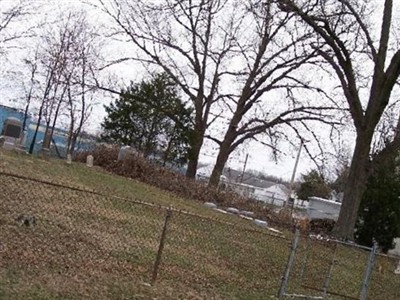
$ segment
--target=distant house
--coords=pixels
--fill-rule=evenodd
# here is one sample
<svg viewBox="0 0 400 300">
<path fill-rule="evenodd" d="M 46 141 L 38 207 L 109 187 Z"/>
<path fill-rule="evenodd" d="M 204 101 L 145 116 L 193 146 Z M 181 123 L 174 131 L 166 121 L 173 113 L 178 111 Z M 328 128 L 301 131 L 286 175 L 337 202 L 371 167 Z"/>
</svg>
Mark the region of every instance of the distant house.
<svg viewBox="0 0 400 300">
<path fill-rule="evenodd" d="M 211 175 L 212 171 L 212 166 L 210 165 L 205 165 L 203 166 L 202 166 L 197 169 L 196 178 L 197 179 L 203 181 L 208 181 Z"/>
<path fill-rule="evenodd" d="M 282 184 L 275 184 L 269 187 L 270 188 L 265 189 L 265 192 L 272 194 L 273 196 L 274 197 L 278 199 L 282 199 L 286 200 L 289 194 L 289 188 Z"/>
<path fill-rule="evenodd" d="M 238 194 L 244 197 L 249 198 L 253 198 L 254 200 L 255 191 L 260 188 L 251 185 L 240 183 L 222 180 L 220 184 L 224 186 L 224 189 L 233 191 Z"/>
<path fill-rule="evenodd" d="M 289 194 L 289 190 L 285 185 L 262 179 L 245 173 L 242 179 L 242 172 L 228 168 L 223 171 L 220 180 L 220 185 L 225 189 L 231 190 L 244 197 L 249 198 L 269 204 L 280 206 L 283 206 Z M 197 180 L 208 181 L 214 166 L 208 165 L 198 169 L 197 174 Z"/>
</svg>

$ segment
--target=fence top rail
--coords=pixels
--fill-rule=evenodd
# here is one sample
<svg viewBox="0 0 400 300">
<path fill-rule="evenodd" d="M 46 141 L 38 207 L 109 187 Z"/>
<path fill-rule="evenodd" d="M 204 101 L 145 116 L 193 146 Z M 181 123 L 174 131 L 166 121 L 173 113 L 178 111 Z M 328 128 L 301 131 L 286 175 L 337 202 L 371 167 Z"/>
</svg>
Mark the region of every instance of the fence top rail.
<svg viewBox="0 0 400 300">
<path fill-rule="evenodd" d="M 10 177 L 19 179 L 38 183 L 51 186 L 70 190 L 85 193 L 92 194 L 98 196 L 115 198 L 116 199 L 128 201 L 137 204 L 158 208 L 162 208 L 162 206 L 153 203 L 141 201 L 136 199 L 130 199 L 122 197 L 115 195 L 107 195 L 97 191 L 80 187 L 72 186 L 59 183 L 51 181 L 34 178 L 14 173 L 6 172 L 0 170 L 0 176 Z"/>
<path fill-rule="evenodd" d="M 362 250 L 371 251 L 373 247 L 370 247 L 362 245 L 352 242 L 344 241 L 337 239 L 333 237 L 322 237 L 318 238 L 316 235 L 312 234 L 307 234 L 302 236 L 306 238 L 306 239 L 310 239 L 314 242 L 318 243 L 326 243 L 339 244 L 347 247 L 360 249 Z M 393 258 L 395 259 L 400 257 L 395 255 L 389 254 L 379 253 L 378 251 L 377 255 L 380 256 L 384 257 Z"/>
<path fill-rule="evenodd" d="M 377 254 L 378 256 L 392 259 L 400 260 L 400 255 L 391 254 L 387 254 L 378 252 Z"/>
<path fill-rule="evenodd" d="M 343 241 L 333 238 L 329 238 L 325 239 L 325 238 L 320 240 L 315 238 L 314 241 L 320 242 L 322 243 L 326 242 L 325 243 L 339 244 L 347 247 L 356 248 L 368 251 L 370 251 L 373 249 L 370 247 L 361 245 L 354 243 Z"/>
<path fill-rule="evenodd" d="M 127 202 L 133 204 L 141 205 L 164 211 L 170 211 L 176 214 L 180 214 L 205 220 L 234 227 L 238 229 L 243 230 L 247 232 L 253 232 L 269 236 L 286 240 L 290 239 L 282 234 L 279 234 L 253 228 L 247 228 L 242 225 L 243 224 L 225 221 L 220 219 L 202 215 L 184 210 L 175 208 L 172 206 L 168 206 L 147 202 L 132 198 L 128 198 L 110 194 L 106 194 L 90 189 L 79 187 L 67 185 L 51 181 L 35 178 L 30 177 L 19 174 L 4 171 L 0 169 L 0 176 L 4 176 L 33 182 L 41 184 L 75 191 L 94 195 L 108 198 L 112 198 L 117 200 Z"/>
</svg>

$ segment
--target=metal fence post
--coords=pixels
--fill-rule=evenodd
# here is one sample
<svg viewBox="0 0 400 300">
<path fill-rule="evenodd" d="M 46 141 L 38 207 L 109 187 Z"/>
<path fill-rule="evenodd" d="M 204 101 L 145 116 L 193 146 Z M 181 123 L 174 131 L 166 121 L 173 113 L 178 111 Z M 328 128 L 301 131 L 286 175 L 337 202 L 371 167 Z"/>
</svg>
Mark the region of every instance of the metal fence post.
<svg viewBox="0 0 400 300">
<path fill-rule="evenodd" d="M 282 278 L 281 285 L 278 294 L 278 299 L 282 299 L 286 293 L 287 286 L 289 277 L 293 264 L 296 253 L 296 251 L 298 244 L 300 236 L 300 230 L 296 229 L 294 237 L 292 241 L 291 250 L 291 252 L 289 256 L 284 274 Z"/>
<path fill-rule="evenodd" d="M 160 240 L 159 246 L 156 258 L 153 269 L 152 276 L 151 285 L 153 286 L 155 283 L 157 279 L 159 268 L 161 262 L 162 254 L 164 247 L 165 241 L 168 225 L 169 220 L 172 215 L 172 210 L 168 209 L 166 215 L 161 235 Z"/>
<path fill-rule="evenodd" d="M 363 281 L 362 288 L 360 295 L 360 300 L 365 300 L 367 299 L 369 284 L 376 256 L 378 249 L 378 243 L 374 240 L 373 242 L 373 246 L 370 252 L 369 259 L 368 257 L 368 262 Z"/>
<path fill-rule="evenodd" d="M 310 240 L 310 236 L 308 235 L 307 237 L 305 251 L 304 259 L 302 265 L 299 278 L 303 278 L 305 271 L 305 270 L 307 266 L 309 254 Z"/>
<path fill-rule="evenodd" d="M 331 281 L 334 267 L 337 261 L 336 257 L 337 255 L 338 244 L 336 242 L 334 245 L 334 251 L 332 259 L 327 276 L 326 277 L 323 290 L 323 299 L 325 299 L 328 293 L 328 291 Z"/>
</svg>

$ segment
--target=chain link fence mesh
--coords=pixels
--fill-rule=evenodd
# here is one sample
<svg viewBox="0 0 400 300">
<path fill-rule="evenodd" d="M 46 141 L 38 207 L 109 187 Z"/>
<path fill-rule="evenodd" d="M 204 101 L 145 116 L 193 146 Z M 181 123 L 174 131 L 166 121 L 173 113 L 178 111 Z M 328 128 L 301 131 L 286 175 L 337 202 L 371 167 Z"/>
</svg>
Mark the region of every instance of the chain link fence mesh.
<svg viewBox="0 0 400 300">
<path fill-rule="evenodd" d="M 393 275 L 396 269 L 400 262 L 400 258 L 398 257 L 383 255 L 377 255 L 376 260 L 374 264 L 371 276 L 371 280 L 368 293 L 370 299 L 382 299 L 386 300 L 391 299 L 400 299 L 400 275 Z"/>
<path fill-rule="evenodd" d="M 393 274 L 399 258 L 382 255 L 371 254 L 372 249 L 354 244 L 331 240 L 322 239 L 321 237 L 307 235 L 299 238 L 297 247 L 291 251 L 294 256 L 293 264 L 289 265 L 290 275 L 287 281 L 282 283 L 285 288 L 284 296 L 295 296 L 310 299 L 380 299 L 384 300 L 393 299 L 399 299 L 400 276 Z M 372 272 L 369 272 L 370 265 Z"/>
<path fill-rule="evenodd" d="M 161 286 L 168 294 L 156 295 L 161 299 L 189 298 L 198 299 L 263 299 L 277 295 L 291 248 L 292 233 L 285 230 L 284 235 L 275 234 L 248 221 L 228 222 L 229 218 L 214 219 L 186 212 L 89 190 L 0 172 L 0 299 L 17 299 L 33 297 L 40 299 L 141 299 L 146 299 L 149 285 Z M 369 251 L 343 244 L 323 241 L 303 235 L 300 239 L 287 283 L 286 293 L 320 297 L 325 294 L 327 299 L 359 299 L 369 255 Z M 369 285 L 370 299 L 400 299 L 400 277 L 393 274 L 398 259 L 385 256 L 377 256 Z"/>
<path fill-rule="evenodd" d="M 36 289 L 40 299 L 42 289 L 54 290 L 58 294 L 66 297 L 73 293 L 76 297 L 107 298 L 107 293 L 118 287 L 113 284 L 123 285 L 139 281 L 149 282 L 154 259 L 158 246 L 160 231 L 164 218 L 164 211 L 160 208 L 97 194 L 89 191 L 32 181 L 16 177 L 0 175 L 0 192 L 1 196 L 0 209 L 2 228 L 0 233 L 1 243 L 1 276 L 6 282 L 2 285 L 3 293 L 9 298 L 19 298 L 24 294 Z"/>
<path fill-rule="evenodd" d="M 188 285 L 195 286 L 200 290 L 206 289 L 214 295 L 224 294 L 226 298 L 260 299 L 271 291 L 275 291 L 279 286 L 279 278 L 281 274 L 283 265 L 289 252 L 281 249 L 287 249 L 288 240 L 255 229 L 250 226 L 239 226 L 225 222 L 200 217 L 184 213 L 179 213 L 172 216 L 168 234 L 168 246 L 164 251 L 163 277 L 176 281 L 183 282 Z"/>
</svg>

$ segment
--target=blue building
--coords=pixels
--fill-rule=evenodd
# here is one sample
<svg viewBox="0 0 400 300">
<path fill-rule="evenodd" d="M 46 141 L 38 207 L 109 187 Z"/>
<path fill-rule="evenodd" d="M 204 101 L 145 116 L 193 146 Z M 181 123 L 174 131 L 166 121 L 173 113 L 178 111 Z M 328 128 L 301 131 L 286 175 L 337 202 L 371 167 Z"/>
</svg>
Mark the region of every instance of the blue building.
<svg viewBox="0 0 400 300">
<path fill-rule="evenodd" d="M 8 121 L 20 121 L 21 127 L 24 122 L 25 116 L 24 111 L 14 108 L 2 105 L 0 105 L 0 136 L 4 135 Z M 68 131 L 59 128 L 55 128 L 52 136 L 51 151 L 54 155 L 61 157 L 65 157 L 67 151 Z M 25 121 L 24 136 L 21 142 L 24 149 L 29 149 L 35 133 L 37 125 L 37 121 L 32 120 L 28 114 Z M 37 134 L 33 151 L 34 155 L 41 151 L 46 129 L 46 125 L 40 124 Z M 87 136 L 84 138 L 79 138 L 76 147 L 75 151 L 90 149 L 95 142 L 95 137 Z"/>
<path fill-rule="evenodd" d="M 9 118 L 14 118 L 19 119 L 22 123 L 24 119 L 24 112 L 21 110 L 14 108 L 6 106 L 0 104 L 0 135 L 4 134 L 3 133 L 5 120 Z M 27 126 L 29 123 L 31 118 L 29 117 L 31 116 L 27 116 Z"/>
</svg>

